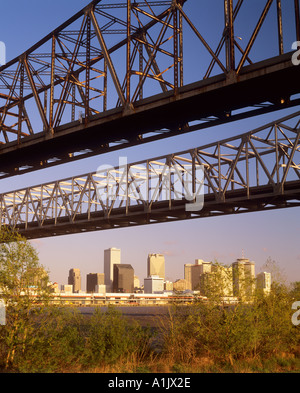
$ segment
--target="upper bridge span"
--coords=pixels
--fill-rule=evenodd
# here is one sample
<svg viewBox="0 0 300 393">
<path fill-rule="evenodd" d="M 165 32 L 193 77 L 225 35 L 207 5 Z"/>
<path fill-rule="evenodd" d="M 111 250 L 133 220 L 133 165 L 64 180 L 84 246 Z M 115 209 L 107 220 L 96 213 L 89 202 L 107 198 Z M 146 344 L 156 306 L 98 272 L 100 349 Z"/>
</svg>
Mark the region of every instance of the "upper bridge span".
<svg viewBox="0 0 300 393">
<path fill-rule="evenodd" d="M 298 105 L 300 68 L 293 63 L 292 43 L 300 40 L 299 1 L 264 0 L 255 12 L 251 12 L 251 0 L 226 0 L 218 3 L 224 16 L 221 27 L 215 23 L 218 11 L 207 16 L 205 2 L 199 1 L 199 8 L 207 20 L 204 28 L 188 11 L 188 5 L 193 0 L 147 1 L 117 1 L 95 0 L 21 55 L 0 68 L 0 179 L 126 147 L 197 130 L 218 124 Z M 190 80 L 190 61 L 194 58 L 195 80 Z M 272 25 L 271 36 L 263 27 Z M 285 16 L 289 17 L 289 23 L 285 25 Z M 192 44 L 186 46 L 186 36 Z M 249 18 L 245 27 L 245 14 Z"/>
</svg>

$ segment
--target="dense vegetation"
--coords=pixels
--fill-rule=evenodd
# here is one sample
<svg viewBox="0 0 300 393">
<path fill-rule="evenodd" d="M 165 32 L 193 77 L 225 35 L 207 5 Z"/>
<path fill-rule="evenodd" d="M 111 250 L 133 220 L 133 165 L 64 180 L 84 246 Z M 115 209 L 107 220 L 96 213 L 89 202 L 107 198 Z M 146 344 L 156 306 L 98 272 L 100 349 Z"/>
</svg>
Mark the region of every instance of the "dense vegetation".
<svg viewBox="0 0 300 393">
<path fill-rule="evenodd" d="M 268 299 L 258 301 L 252 306 L 241 304 L 232 308 L 222 308 L 199 302 L 190 306 L 172 306 L 168 316 L 160 320 L 157 329 L 144 328 L 122 316 L 116 308 L 110 307 L 105 312 L 99 307 L 90 318 L 81 314 L 74 308 L 64 308 L 50 307 L 41 314 L 32 314 L 30 334 L 25 335 L 22 329 L 12 338 L 6 326 L 0 326 L 0 368 L 7 371 L 30 372 L 192 372 L 252 371 L 258 372 L 300 371 L 300 329 L 291 323 L 290 303 L 288 294 L 271 294 Z M 11 349 L 13 339 L 14 357 L 7 363 L 7 356 Z"/>
<path fill-rule="evenodd" d="M 251 301 L 241 299 L 237 306 L 227 306 L 222 303 L 222 292 L 214 279 L 214 288 L 208 301 L 198 300 L 193 305 L 177 306 L 170 306 L 169 313 L 165 318 L 157 317 L 157 328 L 144 328 L 134 321 L 123 317 L 117 308 L 109 307 L 106 312 L 99 306 L 90 318 L 81 314 L 76 308 L 68 307 L 49 306 L 48 301 L 49 296 L 47 282 L 38 262 L 36 252 L 27 241 L 15 235 L 3 234 L 6 241 L 0 245 L 0 283 L 2 290 L 0 296 L 6 303 L 6 324 L 0 327 L 0 369 L 4 371 L 17 372 L 283 372 L 300 372 L 300 325 L 296 326 L 291 322 L 293 301 L 300 300 L 300 283 L 298 282 L 289 287 L 279 282 L 273 282 L 271 294 L 265 295 L 257 291 L 251 295 Z M 35 292 L 23 290 L 34 285 Z"/>
</svg>

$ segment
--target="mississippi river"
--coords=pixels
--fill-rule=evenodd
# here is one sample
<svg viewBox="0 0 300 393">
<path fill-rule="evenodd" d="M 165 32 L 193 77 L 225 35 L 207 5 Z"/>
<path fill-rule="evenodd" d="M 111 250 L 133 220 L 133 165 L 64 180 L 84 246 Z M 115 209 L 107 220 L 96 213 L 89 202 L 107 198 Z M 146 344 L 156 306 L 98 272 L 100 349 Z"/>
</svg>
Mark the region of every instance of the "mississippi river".
<svg viewBox="0 0 300 393">
<path fill-rule="evenodd" d="M 120 312 L 123 316 L 128 318 L 132 320 L 136 320 L 142 326 L 147 326 L 154 327 L 158 325 L 161 320 L 169 314 L 169 306 L 115 306 L 115 309 Z M 106 306 L 89 306 L 87 307 L 79 307 L 80 312 L 84 315 L 91 316 L 94 312 L 96 308 L 104 312 L 109 308 Z"/>
</svg>

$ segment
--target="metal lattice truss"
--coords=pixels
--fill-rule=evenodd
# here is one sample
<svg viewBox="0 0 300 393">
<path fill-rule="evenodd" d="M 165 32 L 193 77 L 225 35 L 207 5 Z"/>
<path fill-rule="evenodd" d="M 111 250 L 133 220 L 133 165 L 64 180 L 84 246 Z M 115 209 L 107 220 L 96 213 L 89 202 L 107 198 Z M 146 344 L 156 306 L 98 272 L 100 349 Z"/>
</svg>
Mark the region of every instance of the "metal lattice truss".
<svg viewBox="0 0 300 393">
<path fill-rule="evenodd" d="M 282 55 L 284 51 L 284 32 L 282 26 L 282 10 L 288 12 L 292 2 L 288 5 L 280 0 L 263 0 L 257 19 L 250 22 L 254 29 L 250 32 L 243 32 L 239 19 L 241 12 L 245 13 L 248 7 L 253 7 L 252 2 L 247 0 L 224 0 L 225 27 L 221 34 L 217 47 L 209 43 L 210 30 L 205 34 L 197 29 L 183 9 L 184 0 L 154 1 L 118 1 L 114 3 L 98 0 L 94 0 L 91 4 L 78 13 L 27 51 L 4 66 L 0 67 L 0 146 L 7 146 L 11 141 L 20 144 L 38 134 L 52 135 L 60 132 L 63 125 L 78 121 L 86 123 L 110 109 L 123 107 L 125 111 L 131 109 L 142 99 L 159 93 L 176 92 L 184 83 L 183 26 L 191 30 L 201 46 L 191 49 L 198 51 L 200 47 L 204 54 L 209 56 L 209 66 L 205 70 L 199 63 L 199 71 L 203 75 L 197 75 L 197 80 L 206 79 L 214 75 L 222 74 L 239 76 L 245 66 L 257 62 L 257 54 L 252 55 L 252 48 L 259 38 L 265 21 L 269 15 L 274 20 L 278 43 L 276 55 Z M 295 8 L 291 13 L 295 15 L 296 25 L 296 36 L 300 42 L 299 1 L 294 0 Z M 210 15 L 212 29 L 214 29 L 214 15 Z M 236 34 L 246 37 L 242 43 Z"/>
<path fill-rule="evenodd" d="M 253 131 L 225 140 L 194 149 L 128 165 L 125 158 L 121 158 L 119 167 L 102 166 L 98 168 L 97 172 L 53 182 L 0 195 L 0 225 L 18 229 L 29 238 L 72 233 L 195 218 L 296 206 L 300 206 L 300 111 Z"/>
</svg>

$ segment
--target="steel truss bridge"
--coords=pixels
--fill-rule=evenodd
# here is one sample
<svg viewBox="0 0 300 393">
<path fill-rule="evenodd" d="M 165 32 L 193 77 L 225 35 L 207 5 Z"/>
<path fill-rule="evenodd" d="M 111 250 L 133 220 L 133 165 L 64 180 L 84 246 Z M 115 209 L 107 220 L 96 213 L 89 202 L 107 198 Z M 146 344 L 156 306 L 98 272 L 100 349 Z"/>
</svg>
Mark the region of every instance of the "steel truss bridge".
<svg viewBox="0 0 300 393">
<path fill-rule="evenodd" d="M 189 219 L 300 206 L 300 112 L 247 133 L 221 141 L 190 150 L 131 164 L 124 162 L 118 167 L 100 167 L 96 173 L 91 173 L 3 194 L 0 195 L 0 223 L 18 230 L 29 238 L 36 238 L 91 231 Z"/>
<path fill-rule="evenodd" d="M 190 0 L 144 1 L 127 0 L 123 1 L 94 0 L 90 4 L 19 56 L 0 68 L 0 179 L 22 174 L 116 150 L 198 130 L 233 121 L 300 105 L 300 66 L 294 65 L 295 51 L 291 52 L 292 43 L 300 40 L 300 0 L 263 0 L 254 11 L 251 0 L 224 0 L 222 25 L 215 24 L 220 10 L 206 16 L 206 8 L 200 1 L 201 16 L 207 23 L 196 26 L 184 10 Z M 0 195 L 0 224 L 17 228 L 28 238 L 48 236 L 102 229 L 283 207 L 299 206 L 299 111 L 292 115 L 249 133 L 188 151 L 108 170 L 11 192 Z M 204 207 L 196 201 L 196 196 L 204 198 Z M 185 59 L 195 58 L 194 68 Z M 219 37 L 216 42 L 211 42 L 217 33 Z M 189 42 L 184 40 L 188 31 Z"/>
</svg>

